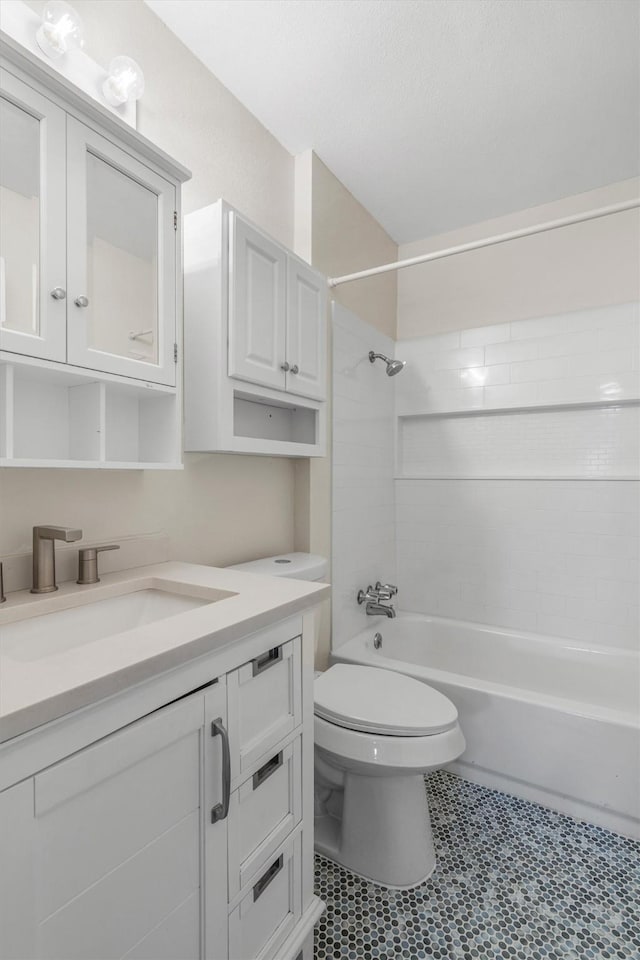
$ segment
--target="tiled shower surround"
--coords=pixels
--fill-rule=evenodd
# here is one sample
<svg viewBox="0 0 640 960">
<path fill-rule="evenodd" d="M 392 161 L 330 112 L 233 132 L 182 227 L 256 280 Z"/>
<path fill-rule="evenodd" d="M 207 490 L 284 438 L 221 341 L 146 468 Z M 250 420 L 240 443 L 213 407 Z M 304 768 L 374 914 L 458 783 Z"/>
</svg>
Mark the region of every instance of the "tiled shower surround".
<svg viewBox="0 0 640 960">
<path fill-rule="evenodd" d="M 400 585 L 399 608 L 605 645 L 635 648 L 639 642 L 640 450 L 640 325 L 638 303 L 476 328 L 456 332 L 393 343 L 344 310 L 337 319 L 334 335 L 335 382 L 334 387 L 334 643 L 340 644 L 366 625 L 366 617 L 354 602 L 354 589 L 380 576 Z M 370 349 L 389 350 L 408 362 L 404 371 L 390 381 L 382 364 L 370 367 L 365 353 Z"/>
<path fill-rule="evenodd" d="M 413 958 L 428 960 L 636 960 L 640 955 L 640 843 L 439 771 L 428 778 L 427 788 L 437 855 L 437 866 L 429 881 L 409 891 L 390 891 L 363 880 L 320 856 L 316 858 L 316 892 L 328 905 L 316 929 L 316 960 L 397 960 Z"/>
</svg>

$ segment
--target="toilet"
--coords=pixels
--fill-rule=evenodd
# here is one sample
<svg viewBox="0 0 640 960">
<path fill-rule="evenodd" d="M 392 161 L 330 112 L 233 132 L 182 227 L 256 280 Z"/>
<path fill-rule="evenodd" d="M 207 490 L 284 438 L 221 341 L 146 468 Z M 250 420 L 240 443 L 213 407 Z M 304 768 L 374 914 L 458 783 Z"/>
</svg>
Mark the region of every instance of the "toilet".
<svg viewBox="0 0 640 960">
<path fill-rule="evenodd" d="M 365 879 L 388 887 L 403 889 L 418 885 L 430 876 L 436 863 L 424 777 L 429 772 L 455 761 L 465 750 L 465 740 L 459 725 L 456 707 L 447 697 L 420 681 L 400 673 L 376 667 L 337 663 L 314 678 L 315 850 Z M 237 570 L 317 581 L 326 577 L 327 561 L 321 556 L 293 552 L 234 566 Z"/>
<path fill-rule="evenodd" d="M 456 760 L 466 747 L 454 704 L 436 690 L 408 676 L 381 668 L 336 663 L 314 681 L 315 799 L 315 850 L 364 878 L 392 888 L 410 888 L 426 880 L 434 870 L 436 862 L 423 775 Z"/>
</svg>

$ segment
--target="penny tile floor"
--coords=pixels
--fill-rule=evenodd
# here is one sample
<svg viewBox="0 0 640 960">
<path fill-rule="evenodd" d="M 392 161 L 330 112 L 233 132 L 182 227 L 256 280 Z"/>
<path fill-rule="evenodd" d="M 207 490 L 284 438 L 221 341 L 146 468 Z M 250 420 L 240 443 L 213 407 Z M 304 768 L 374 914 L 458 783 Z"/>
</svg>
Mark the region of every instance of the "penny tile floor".
<svg viewBox="0 0 640 960">
<path fill-rule="evenodd" d="M 315 931 L 315 960 L 373 960 L 377 958 L 422 958 L 436 960 L 640 960 L 640 843 L 539 806 L 472 783 L 440 771 L 429 776 L 427 785 L 438 867 L 427 882 L 409 891 L 391 891 L 359 878 L 320 855 L 316 857 L 316 892 L 328 906 Z"/>
</svg>

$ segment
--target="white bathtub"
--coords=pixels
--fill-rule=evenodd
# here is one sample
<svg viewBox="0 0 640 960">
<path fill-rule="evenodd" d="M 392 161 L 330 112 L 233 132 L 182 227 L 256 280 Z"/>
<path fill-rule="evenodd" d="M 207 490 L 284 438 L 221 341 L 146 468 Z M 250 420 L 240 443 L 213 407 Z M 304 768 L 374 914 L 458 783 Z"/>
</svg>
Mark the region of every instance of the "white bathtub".
<svg viewBox="0 0 640 960">
<path fill-rule="evenodd" d="M 456 704 L 467 745 L 466 753 L 449 768 L 464 777 L 531 800 L 640 839 L 640 655 L 632 651 L 582 645 L 574 641 L 539 636 L 441 618 L 401 613 L 396 619 L 372 618 L 371 627 L 332 651 L 332 661 L 362 663 L 406 673 L 440 690 Z M 382 634 L 382 647 L 376 651 L 373 641 L 376 631 Z"/>
</svg>

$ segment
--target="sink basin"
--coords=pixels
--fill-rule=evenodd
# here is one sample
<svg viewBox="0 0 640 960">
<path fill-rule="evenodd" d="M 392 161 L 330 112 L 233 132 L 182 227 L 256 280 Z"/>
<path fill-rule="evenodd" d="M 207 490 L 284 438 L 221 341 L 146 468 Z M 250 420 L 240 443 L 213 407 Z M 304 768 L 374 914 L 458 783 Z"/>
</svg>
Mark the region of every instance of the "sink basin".
<svg viewBox="0 0 640 960">
<path fill-rule="evenodd" d="M 152 587 L 140 589 L 118 596 L 86 603 L 72 608 L 32 617 L 4 625 L 0 629 L 0 650 L 2 655 L 15 661 L 30 662 L 73 649 L 103 638 L 172 617 L 231 595 L 215 591 L 205 599 Z"/>
</svg>

